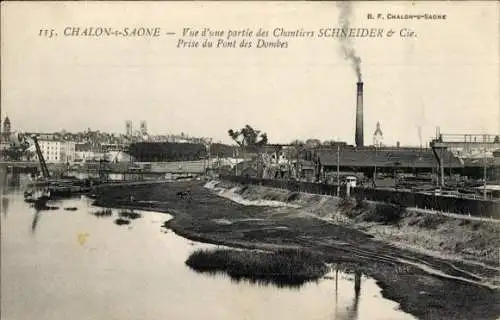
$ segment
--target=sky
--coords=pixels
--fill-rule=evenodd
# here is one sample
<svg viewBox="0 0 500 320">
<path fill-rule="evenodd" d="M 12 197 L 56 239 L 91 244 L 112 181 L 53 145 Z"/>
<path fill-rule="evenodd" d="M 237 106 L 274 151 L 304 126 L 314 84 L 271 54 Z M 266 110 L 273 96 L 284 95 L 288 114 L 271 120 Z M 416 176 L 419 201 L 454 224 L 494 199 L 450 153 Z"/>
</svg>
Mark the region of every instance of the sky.
<svg viewBox="0 0 500 320">
<path fill-rule="evenodd" d="M 227 129 L 238 129 L 247 124 L 267 133 L 271 143 L 287 143 L 295 139 L 317 138 L 323 140 L 335 139 L 354 143 L 357 74 L 343 55 L 338 38 L 287 38 L 288 48 L 249 49 L 231 48 L 176 48 L 184 28 L 210 28 L 214 30 L 272 29 L 280 27 L 290 30 L 300 29 L 317 31 L 321 28 L 340 27 L 339 7 L 333 2 L 61 2 L 1 2 L 1 114 L 10 118 L 14 129 L 25 131 L 82 131 L 86 129 L 125 133 L 125 120 L 132 120 L 137 129 L 141 120 L 145 120 L 151 133 L 159 134 L 180 133 L 230 142 Z M 380 120 L 385 144 L 420 145 L 419 126 L 424 143 L 433 136 L 438 125 L 442 133 L 500 133 L 499 6 L 498 2 L 392 2 L 352 2 L 351 27 L 395 29 L 397 33 L 391 38 L 356 38 L 351 44 L 360 58 L 364 84 L 364 120 L 365 144 L 370 144 L 376 124 Z M 157 38 L 91 37 L 64 37 L 63 30 L 67 27 L 101 26 L 121 29 L 125 27 L 160 27 L 163 36 Z M 448 15 L 446 20 L 367 20 L 367 13 L 396 14 L 432 13 Z M 59 36 L 51 38 L 38 35 L 42 28 L 55 28 Z M 413 38 L 400 38 L 400 28 L 410 28 L 418 34 Z M 163 35 L 167 31 L 176 35 Z"/>
</svg>

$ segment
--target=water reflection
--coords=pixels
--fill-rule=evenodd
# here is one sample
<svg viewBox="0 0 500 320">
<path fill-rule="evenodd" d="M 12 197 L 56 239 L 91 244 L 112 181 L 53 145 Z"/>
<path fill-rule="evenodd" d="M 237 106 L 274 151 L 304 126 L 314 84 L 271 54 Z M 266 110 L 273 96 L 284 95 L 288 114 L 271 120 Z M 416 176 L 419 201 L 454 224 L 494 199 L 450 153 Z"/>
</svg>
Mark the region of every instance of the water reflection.
<svg viewBox="0 0 500 320">
<path fill-rule="evenodd" d="M 356 270 L 355 273 L 354 288 L 354 292 L 355 292 L 352 304 L 348 309 L 347 315 L 345 319 L 348 320 L 354 320 L 358 319 L 358 310 L 359 302 L 361 287 L 361 274 L 360 272 Z"/>
<path fill-rule="evenodd" d="M 8 175 L 6 169 L 4 168 L 0 165 L 0 189 L 2 194 L 5 194 L 8 186 Z"/>
<path fill-rule="evenodd" d="M 0 197 L 1 197 L 0 208 L 0 212 L 2 212 L 4 216 L 4 218 L 6 218 L 8 213 L 9 205 L 9 198 L 7 197 L 3 194 L 1 194 Z"/>
<path fill-rule="evenodd" d="M 0 212 L 3 213 L 4 218 L 6 218 L 8 213 L 9 200 L 6 196 L 8 191 L 8 176 L 6 170 L 0 168 L 0 199 L 1 197 L 0 206 Z"/>
<path fill-rule="evenodd" d="M 18 174 L 17 174 L 6 175 L 11 177 L 8 180 L 8 186 L 11 188 L 19 188 L 20 186 L 20 175 Z"/>
<path fill-rule="evenodd" d="M 335 268 L 335 319 L 342 320 L 357 320 L 358 318 L 359 306 L 361 290 L 361 283 L 362 273 L 356 269 L 354 272 L 354 295 L 351 304 L 346 307 L 346 313 L 339 312 L 338 308 L 339 304 L 339 292 L 338 288 L 339 278 L 339 269 Z"/>
<path fill-rule="evenodd" d="M 36 210 L 34 215 L 33 218 L 31 228 L 32 234 L 35 234 L 36 230 L 39 220 L 40 214 L 40 210 Z"/>
<path fill-rule="evenodd" d="M 381 297 L 379 288 L 374 280 L 355 273 L 354 281 L 348 281 L 342 269 L 333 270 L 331 279 L 307 283 L 298 289 L 282 288 L 268 285 L 254 284 L 248 281 L 232 282 L 229 277 L 222 275 L 209 276 L 192 271 L 183 263 L 193 251 L 204 248 L 213 250 L 216 246 L 192 242 L 178 236 L 174 232 L 160 233 L 162 222 L 168 219 L 165 214 L 140 212 L 144 217 L 133 221 L 134 231 L 126 231 L 114 225 L 114 218 L 118 216 L 119 210 L 104 211 L 102 217 L 114 217 L 110 219 L 98 218 L 94 213 L 102 209 L 91 206 L 88 199 L 72 199 L 62 201 L 58 211 L 37 211 L 24 202 L 21 192 L 9 195 L 9 214 L 6 223 L 1 223 L 2 271 L 1 291 L 2 307 L 2 318 L 23 320 L 34 319 L 42 320 L 70 318 L 74 320 L 103 318 L 124 319 L 193 319 L 224 320 L 241 319 L 243 314 L 248 320 L 267 319 L 305 320 L 310 319 L 364 320 L 369 319 L 413 319 L 407 315 L 394 309 L 396 304 Z M 65 212 L 64 207 L 77 206 L 79 211 Z M 340 312 L 332 315 L 337 308 Z M 331 299 L 335 292 L 335 302 Z"/>
<path fill-rule="evenodd" d="M 60 207 L 49 205 L 45 203 L 40 207 L 36 205 L 29 206 L 35 208 L 35 214 L 33 215 L 33 219 L 31 224 L 31 228 L 32 234 L 35 234 L 41 215 L 45 212 L 51 210 L 58 210 L 59 208 Z"/>
<path fill-rule="evenodd" d="M 291 277 L 276 277 L 272 279 L 254 279 L 243 276 L 229 275 L 225 273 L 221 272 L 208 272 L 194 271 L 201 274 L 208 274 L 214 277 L 218 277 L 222 274 L 229 278 L 232 283 L 237 284 L 246 283 L 255 286 L 273 286 L 279 288 L 299 291 L 304 285 L 309 284 L 318 284 L 320 280 L 309 280 L 291 279 Z"/>
</svg>

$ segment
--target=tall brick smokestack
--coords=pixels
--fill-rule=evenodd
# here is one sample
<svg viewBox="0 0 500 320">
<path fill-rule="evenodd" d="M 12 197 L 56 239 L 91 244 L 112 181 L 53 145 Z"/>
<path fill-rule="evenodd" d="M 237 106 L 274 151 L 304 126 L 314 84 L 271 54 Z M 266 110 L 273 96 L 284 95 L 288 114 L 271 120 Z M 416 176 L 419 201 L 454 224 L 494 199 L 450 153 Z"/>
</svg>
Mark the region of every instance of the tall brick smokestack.
<svg viewBox="0 0 500 320">
<path fill-rule="evenodd" d="M 356 121 L 355 142 L 357 147 L 362 147 L 364 146 L 363 123 L 363 82 L 359 81 L 358 83 L 357 81 L 357 91 L 356 114 Z"/>
</svg>

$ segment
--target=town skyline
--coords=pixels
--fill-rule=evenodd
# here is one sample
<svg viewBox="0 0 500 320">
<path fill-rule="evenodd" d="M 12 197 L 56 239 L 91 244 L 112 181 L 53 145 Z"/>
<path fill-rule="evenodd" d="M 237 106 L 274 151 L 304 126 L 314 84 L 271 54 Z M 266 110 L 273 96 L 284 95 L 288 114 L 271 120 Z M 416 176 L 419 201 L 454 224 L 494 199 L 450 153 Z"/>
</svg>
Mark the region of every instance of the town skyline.
<svg viewBox="0 0 500 320">
<path fill-rule="evenodd" d="M 214 4 L 155 3 L 144 7 L 129 2 L 123 5 L 140 13 L 128 18 L 122 12 L 115 12 L 111 21 L 108 6 L 102 3 L 99 8 L 93 4 L 66 6 L 55 3 L 37 3 L 41 15 L 27 19 L 23 4 L 13 5 L 4 20 L 3 39 L 10 45 L 2 47 L 2 116 L 9 115 L 17 127 L 27 131 L 56 132 L 63 128 L 72 132 L 90 128 L 106 132 L 124 132 L 125 119 L 148 121 L 149 130 L 158 134 L 185 132 L 193 136 L 211 137 L 215 140 L 231 144 L 227 130 L 249 124 L 268 134 L 272 143 L 287 143 L 296 139 L 336 140 L 354 144 L 356 92 L 356 75 L 341 54 L 339 41 L 291 40 L 289 49 L 238 50 L 218 50 L 178 49 L 171 40 L 78 39 L 74 38 L 41 39 L 36 32 L 39 26 L 54 22 L 51 15 L 54 10 L 63 13 L 56 27 L 62 27 L 70 23 L 62 17 L 71 15 L 73 24 L 114 24 L 127 18 L 134 24 L 158 25 L 178 32 L 193 19 L 204 25 L 222 28 L 238 28 L 259 25 L 259 21 L 276 21 L 263 26 L 272 29 L 276 24 L 292 29 L 302 25 L 306 30 L 338 24 L 338 10 L 334 3 L 321 3 L 315 6 L 302 3 L 287 7 L 276 3 L 263 4 L 269 9 L 264 12 L 254 4 L 225 5 L 233 14 L 218 22 L 225 15 L 223 10 L 209 10 Z M 365 91 L 364 102 L 364 122 L 365 144 L 369 144 L 376 125 L 380 121 L 386 145 L 420 145 L 420 135 L 425 144 L 434 135 L 437 126 L 444 133 L 496 134 L 500 132 L 498 46 L 498 31 L 494 22 L 498 20 L 498 5 L 479 1 L 475 7 L 457 3 L 454 7 L 433 3 L 418 3 L 418 9 L 424 11 L 446 10 L 450 19 L 445 22 L 410 23 L 420 33 L 417 39 L 363 40 L 353 42 L 360 57 Z M 359 26 L 398 27 L 407 25 L 400 21 L 366 21 L 365 13 L 379 6 L 361 2 L 353 5 L 354 23 Z M 395 11 L 409 10 L 409 4 L 395 3 Z M 177 18 L 165 21 L 165 16 L 175 11 Z M 461 21 L 476 21 L 475 28 L 470 28 Z M 271 18 L 279 11 L 279 21 Z M 316 20 L 312 21 L 305 16 L 314 16 Z M 10 6 L 5 2 L 2 9 Z"/>
<path fill-rule="evenodd" d="M 64 133 L 73 134 L 83 134 L 87 132 L 98 132 L 116 137 L 141 137 L 142 135 L 139 126 L 133 128 L 133 134 L 127 134 L 125 124 L 122 131 L 105 131 L 98 128 L 89 127 L 82 130 L 71 131 L 64 128 L 57 130 L 39 131 L 19 128 L 13 125 L 11 131 L 14 133 L 29 133 L 52 134 L 60 134 Z M 229 137 L 225 139 L 217 139 L 207 136 L 198 136 L 192 135 L 188 132 L 168 132 L 160 133 L 148 130 L 145 136 L 149 137 L 146 141 L 150 138 L 158 138 L 175 137 L 176 139 L 197 140 L 209 140 L 213 143 L 219 143 L 231 145 L 238 145 L 235 141 Z M 288 141 L 276 141 L 270 140 L 268 144 L 292 144 L 298 141 L 305 142 L 315 140 L 322 143 L 335 142 L 339 142 L 354 145 L 354 142 L 340 139 L 334 139 L 337 137 L 332 137 L 324 139 L 319 138 L 315 136 L 303 138 L 295 137 Z M 394 147 L 399 144 L 402 147 L 421 147 L 428 148 L 430 141 L 436 137 L 435 136 L 424 138 L 416 144 L 403 144 L 398 140 L 394 145 L 383 143 L 379 146 Z M 365 134 L 365 145 L 369 146 L 373 145 L 373 140 L 379 128 L 377 124 L 383 125 L 378 121 L 374 130 Z M 487 135 L 490 136 L 498 136 L 497 133 L 481 131 L 474 132 L 469 130 L 467 134 L 475 136 Z M 8 116 L 7 114 L 2 118 L 2 122 Z M 382 140 L 384 140 L 384 136 L 382 132 Z M 144 121 L 142 120 L 136 123 Z"/>
</svg>

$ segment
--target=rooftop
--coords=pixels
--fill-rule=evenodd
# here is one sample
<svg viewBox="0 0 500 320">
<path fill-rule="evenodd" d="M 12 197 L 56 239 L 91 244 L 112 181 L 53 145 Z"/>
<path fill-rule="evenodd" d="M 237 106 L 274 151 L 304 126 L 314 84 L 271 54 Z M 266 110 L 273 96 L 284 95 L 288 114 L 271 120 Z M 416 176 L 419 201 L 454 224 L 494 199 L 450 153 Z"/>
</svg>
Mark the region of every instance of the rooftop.
<svg viewBox="0 0 500 320">
<path fill-rule="evenodd" d="M 435 157 L 431 150 L 427 149 L 416 150 L 408 149 L 381 149 L 379 150 L 366 148 L 358 149 L 341 149 L 339 153 L 340 165 L 348 167 L 371 167 L 375 166 L 382 167 L 392 167 L 396 165 L 403 167 L 418 168 L 427 167 L 434 167 L 436 163 Z M 316 151 L 322 165 L 327 166 L 337 166 L 337 150 L 332 150 L 325 149 Z M 462 163 L 450 152 L 445 152 L 444 157 L 444 163 L 446 167 L 462 167 Z"/>
</svg>

